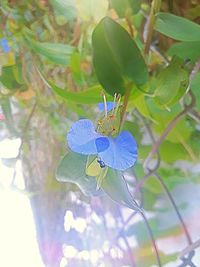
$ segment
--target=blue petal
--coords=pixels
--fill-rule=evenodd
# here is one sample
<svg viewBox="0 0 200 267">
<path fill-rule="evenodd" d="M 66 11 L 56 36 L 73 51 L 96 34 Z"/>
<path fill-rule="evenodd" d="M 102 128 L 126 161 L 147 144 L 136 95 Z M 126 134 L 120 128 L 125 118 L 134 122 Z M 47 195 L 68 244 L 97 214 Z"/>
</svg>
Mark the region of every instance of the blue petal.
<svg viewBox="0 0 200 267">
<path fill-rule="evenodd" d="M 93 124 L 90 120 L 86 119 L 81 119 L 73 124 L 70 130 L 67 135 L 67 141 L 69 146 L 72 151 L 85 155 L 96 154 L 103 151 L 109 147 L 109 142 L 108 138 L 101 135 L 96 132 Z"/>
<path fill-rule="evenodd" d="M 3 38 L 2 40 L 1 38 L 1 43 L 2 49 L 4 53 L 8 53 L 10 50 L 10 46 L 9 48 L 7 39 Z"/>
<path fill-rule="evenodd" d="M 105 151 L 109 146 L 109 141 L 107 137 L 103 137 L 102 135 L 102 137 L 98 137 L 95 141 L 96 146 L 98 154 L 99 153 Z"/>
<path fill-rule="evenodd" d="M 104 151 L 100 153 L 99 154 L 100 159 L 108 166 L 114 169 L 120 170 L 123 171 L 133 166 L 135 162 L 137 159 L 137 145 L 135 140 L 131 134 L 127 131 L 124 131 L 120 133 L 118 137 L 114 138 L 110 138 L 109 137 L 110 145 L 107 150 Z"/>
<path fill-rule="evenodd" d="M 107 106 L 107 110 L 108 112 L 112 110 L 114 106 L 115 107 L 116 107 L 116 103 L 112 102 L 106 102 Z M 98 103 L 99 110 L 102 112 L 105 110 L 104 103 L 105 102 L 100 102 L 102 103 Z"/>
</svg>

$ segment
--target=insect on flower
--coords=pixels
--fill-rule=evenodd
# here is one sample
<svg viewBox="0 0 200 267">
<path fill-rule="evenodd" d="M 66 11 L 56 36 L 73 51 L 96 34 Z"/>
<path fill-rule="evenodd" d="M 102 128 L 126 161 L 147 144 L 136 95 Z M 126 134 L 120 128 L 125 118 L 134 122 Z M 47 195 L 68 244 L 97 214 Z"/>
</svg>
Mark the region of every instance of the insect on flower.
<svg viewBox="0 0 200 267">
<path fill-rule="evenodd" d="M 102 160 L 98 159 L 97 158 L 97 163 L 99 163 L 99 165 L 101 168 L 105 168 L 106 165 L 105 164 Z"/>
<path fill-rule="evenodd" d="M 99 104 L 100 111 L 104 111 L 104 116 L 98 121 L 96 129 L 92 121 L 87 119 L 83 119 L 79 120 L 73 124 L 70 130 L 67 135 L 67 140 L 69 148 L 73 151 L 84 155 L 88 155 L 88 162 L 86 172 L 88 175 L 97 176 L 101 169 L 108 167 L 118 170 L 123 171 L 133 166 L 137 158 L 137 145 L 135 140 L 132 135 L 129 131 L 123 131 L 119 133 L 120 123 L 119 115 L 120 105 L 120 98 L 115 95 L 114 102 L 107 102 L 104 94 L 104 102 Z M 96 167 L 94 172 L 94 166 L 99 165 L 99 171 Z M 91 169 L 93 171 L 88 171 Z"/>
</svg>

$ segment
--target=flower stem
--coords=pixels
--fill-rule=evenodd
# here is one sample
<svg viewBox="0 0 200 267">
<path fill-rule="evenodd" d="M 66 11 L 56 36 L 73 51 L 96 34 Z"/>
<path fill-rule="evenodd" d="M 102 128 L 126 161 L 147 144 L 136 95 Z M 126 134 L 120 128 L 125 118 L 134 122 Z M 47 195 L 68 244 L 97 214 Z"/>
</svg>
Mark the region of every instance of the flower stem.
<svg viewBox="0 0 200 267">
<path fill-rule="evenodd" d="M 168 197 L 174 209 L 181 224 L 186 237 L 189 245 L 192 245 L 192 241 L 190 235 L 184 222 L 182 217 L 174 200 L 172 196 L 167 187 L 160 176 L 159 176 L 157 172 L 155 172 L 154 175 L 159 181 L 163 188 L 163 189 Z"/>
<path fill-rule="evenodd" d="M 127 108 L 130 95 L 132 86 L 132 83 L 131 83 L 127 86 L 126 91 L 124 96 L 123 107 L 121 113 L 120 120 L 120 124 L 119 131 L 120 129 L 120 132 L 123 127 L 124 122 L 125 118 L 126 110 Z"/>
<path fill-rule="evenodd" d="M 150 226 L 148 221 L 144 213 L 142 212 L 140 212 L 141 215 L 144 220 L 145 223 L 148 231 L 151 238 L 152 244 L 154 248 L 157 260 L 158 266 L 161 267 L 162 267 L 161 261 L 159 253 L 156 242 L 154 238 L 153 233 Z"/>
</svg>

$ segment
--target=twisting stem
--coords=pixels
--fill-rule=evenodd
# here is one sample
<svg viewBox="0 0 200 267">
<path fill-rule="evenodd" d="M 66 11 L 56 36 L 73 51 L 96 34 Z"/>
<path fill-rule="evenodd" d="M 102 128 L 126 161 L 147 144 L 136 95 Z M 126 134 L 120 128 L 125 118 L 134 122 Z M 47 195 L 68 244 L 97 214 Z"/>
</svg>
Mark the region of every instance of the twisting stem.
<svg viewBox="0 0 200 267">
<path fill-rule="evenodd" d="M 144 213 L 142 212 L 140 212 L 141 215 L 144 220 L 145 223 L 148 231 L 151 238 L 152 243 L 154 248 L 157 260 L 158 266 L 161 267 L 162 267 L 161 261 L 158 249 L 156 243 L 155 239 L 154 238 L 153 233 L 150 226 L 148 221 Z"/>
<path fill-rule="evenodd" d="M 144 165 L 144 167 L 148 166 L 148 164 L 152 158 L 155 153 L 157 153 L 158 150 L 161 144 L 165 139 L 166 137 L 169 133 L 176 125 L 180 119 L 185 116 L 188 112 L 189 111 L 194 107 L 195 103 L 195 98 L 190 91 L 189 94 L 190 92 L 191 102 L 189 105 L 185 106 L 184 110 L 181 112 L 171 121 L 170 122 L 162 134 L 159 138 L 154 144 L 152 148 L 143 165 Z"/>
<path fill-rule="evenodd" d="M 181 224 L 186 237 L 189 245 L 193 244 L 192 243 L 192 241 L 187 229 L 179 211 L 173 198 L 167 187 L 160 176 L 158 174 L 156 171 L 159 165 L 152 170 L 147 170 L 149 171 L 148 175 L 146 175 L 145 179 L 142 179 L 142 185 L 149 176 L 149 174 L 153 174 L 159 181 L 168 197 L 177 215 Z M 150 137 L 153 143 L 155 143 L 155 139 L 153 134 L 149 126 L 146 122 L 143 117 L 140 118 L 142 119 L 144 126 L 145 126 Z M 190 105 L 194 103 L 193 102 L 192 100 Z M 159 159 L 159 154 L 157 150 L 158 157 Z M 139 188 L 136 189 L 140 190 L 139 189 L 141 185 L 139 185 Z"/>
<path fill-rule="evenodd" d="M 192 241 L 190 235 L 184 222 L 181 215 L 175 202 L 172 196 L 167 187 L 160 176 L 156 171 L 154 174 L 154 175 L 159 181 L 163 188 L 163 189 L 167 195 L 174 209 L 181 224 L 186 237 L 189 244 L 190 246 L 192 243 Z"/>
<path fill-rule="evenodd" d="M 197 248 L 200 247 L 200 239 L 196 241 L 192 244 L 188 246 L 180 253 L 179 257 L 181 258 L 185 255 L 188 254 Z"/>
</svg>

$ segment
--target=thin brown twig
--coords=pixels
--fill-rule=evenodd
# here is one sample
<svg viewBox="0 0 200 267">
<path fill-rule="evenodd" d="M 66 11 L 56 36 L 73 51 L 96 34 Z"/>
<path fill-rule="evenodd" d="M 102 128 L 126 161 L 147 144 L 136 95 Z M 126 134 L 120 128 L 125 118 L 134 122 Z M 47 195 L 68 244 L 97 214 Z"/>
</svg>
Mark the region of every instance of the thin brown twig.
<svg viewBox="0 0 200 267">
<path fill-rule="evenodd" d="M 195 98 L 191 92 L 188 93 L 190 93 L 191 101 L 189 105 L 185 105 L 185 107 L 183 111 L 182 111 L 171 121 L 170 122 L 166 128 L 163 132 L 162 134 L 154 144 L 152 148 L 143 165 L 146 170 L 150 161 L 154 155 L 155 154 L 156 154 L 160 146 L 165 139 L 169 133 L 176 125 L 179 121 L 181 119 L 194 107 L 195 103 Z"/>
<path fill-rule="evenodd" d="M 154 173 L 157 168 L 150 170 L 148 168 L 148 173 L 141 178 L 136 185 L 134 191 L 134 195 L 138 194 L 136 193 L 139 192 L 144 185 L 144 184 L 149 177 L 154 174 Z"/>
<path fill-rule="evenodd" d="M 181 252 L 179 256 L 181 258 L 185 255 L 190 253 L 192 251 L 198 248 L 199 246 L 200 248 L 200 239 L 194 242 L 190 245 L 188 246 L 182 251 Z"/>
<path fill-rule="evenodd" d="M 153 245 L 156 256 L 157 262 L 159 267 L 162 267 L 161 261 L 159 253 L 157 246 L 156 241 L 154 237 L 153 233 L 149 224 L 148 220 L 143 212 L 140 212 L 141 215 L 144 220 L 145 223 L 148 231 L 151 238 L 151 241 Z"/>
<path fill-rule="evenodd" d="M 129 223 L 138 213 L 138 211 L 134 211 L 123 223 L 123 227 L 119 230 L 117 236 L 116 235 L 115 239 L 118 239 L 124 231 L 124 230 Z M 140 209 L 142 209 L 143 203 L 143 198 L 142 198 L 140 203 L 139 205 Z"/>
<path fill-rule="evenodd" d="M 163 189 L 167 195 L 170 200 L 171 203 L 176 213 L 181 224 L 186 237 L 189 245 L 193 244 L 192 243 L 192 240 L 185 224 L 180 213 L 176 204 L 172 196 L 167 187 L 160 176 L 156 171 L 154 174 L 154 175 L 159 181 L 163 188 Z"/>
<path fill-rule="evenodd" d="M 188 112 L 188 115 L 194 120 L 198 123 L 200 123 L 200 115 L 196 110 L 192 110 Z"/>
<path fill-rule="evenodd" d="M 169 199 L 178 217 L 181 224 L 186 237 L 189 244 L 192 244 L 192 241 L 189 233 L 180 213 L 172 196 L 167 187 L 160 176 L 158 174 L 156 170 L 158 169 L 159 165 L 158 165 L 153 169 L 155 170 L 147 170 L 149 171 L 148 175 L 146 175 L 145 179 L 142 179 L 140 184 L 139 184 L 137 189 L 141 187 L 144 183 L 147 178 L 152 174 L 158 179 Z M 146 122 L 143 117 L 140 116 L 151 139 L 154 144 L 156 141 L 152 132 L 150 128 Z M 157 150 L 158 159 L 160 158 L 159 155 L 158 151 Z"/>
<path fill-rule="evenodd" d="M 122 110 L 120 116 L 120 131 L 123 127 L 124 121 L 125 119 L 126 111 L 128 104 L 129 99 L 131 91 L 132 83 L 128 85 L 127 86 L 124 98 Z"/>
</svg>

